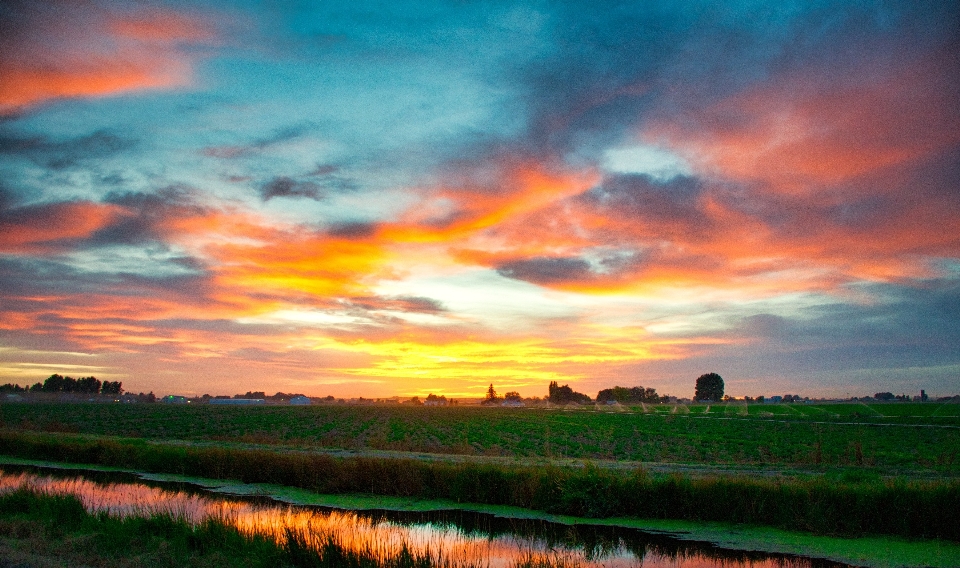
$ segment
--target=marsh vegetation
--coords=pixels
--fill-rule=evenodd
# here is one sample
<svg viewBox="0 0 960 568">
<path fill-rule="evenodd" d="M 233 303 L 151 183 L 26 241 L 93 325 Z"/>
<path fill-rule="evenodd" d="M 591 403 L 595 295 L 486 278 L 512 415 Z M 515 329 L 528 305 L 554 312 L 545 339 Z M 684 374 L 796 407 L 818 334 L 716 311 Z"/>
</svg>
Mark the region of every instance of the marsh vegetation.
<svg viewBox="0 0 960 568">
<path fill-rule="evenodd" d="M 13 549 L 27 554 L 32 550 L 75 564 L 92 562 L 102 566 L 138 565 L 217 566 L 293 566 L 467 568 L 485 566 L 560 568 L 564 567 L 643 566 L 680 568 L 711 563 L 736 568 L 837 566 L 841 564 L 780 555 L 727 550 L 616 527 L 559 525 L 537 520 L 506 520 L 483 514 L 358 512 L 327 510 L 205 494 L 183 486 L 179 488 L 121 480 L 115 475 L 51 475 L 49 471 L 0 473 L 0 535 Z M 54 552 L 44 545 L 53 540 L 64 543 Z"/>
</svg>

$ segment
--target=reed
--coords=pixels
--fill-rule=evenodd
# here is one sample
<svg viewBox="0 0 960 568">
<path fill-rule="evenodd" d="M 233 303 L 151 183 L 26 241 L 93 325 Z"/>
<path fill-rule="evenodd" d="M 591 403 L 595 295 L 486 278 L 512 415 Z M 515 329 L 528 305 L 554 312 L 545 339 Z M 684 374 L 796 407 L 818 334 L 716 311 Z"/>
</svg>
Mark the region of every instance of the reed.
<svg viewBox="0 0 960 568">
<path fill-rule="evenodd" d="M 215 518 L 208 518 L 198 524 L 167 514 L 152 514 L 145 516 L 118 516 L 87 512 L 78 498 L 71 495 L 48 494 L 24 488 L 0 495 L 0 536 L 20 542 L 19 549 L 46 550 L 44 555 L 70 565 L 90 564 L 102 566 L 156 565 L 165 566 L 222 566 L 324 568 L 479 568 L 475 561 L 448 557 L 428 548 L 415 552 L 403 542 L 396 553 L 384 549 L 352 548 L 331 535 L 323 533 L 309 534 L 288 528 L 285 537 L 278 540 L 256 533 L 248 533 Z M 55 547 L 48 546 L 53 541 L 60 543 Z"/>
<path fill-rule="evenodd" d="M 823 534 L 852 536 L 872 534 L 960 540 L 960 483 L 955 480 L 931 481 L 884 479 L 876 475 L 828 477 L 824 476 L 766 478 L 738 476 L 685 477 L 678 475 L 651 475 L 642 470 L 632 472 L 594 467 L 542 467 L 468 462 L 458 463 L 360 457 L 340 458 L 310 453 L 186 446 L 15 431 L 0 431 L 0 454 L 24 458 L 121 467 L 142 471 L 285 485 L 328 494 L 354 493 L 444 499 L 462 502 L 515 506 L 559 514 L 589 517 L 627 517 L 748 523 Z"/>
</svg>

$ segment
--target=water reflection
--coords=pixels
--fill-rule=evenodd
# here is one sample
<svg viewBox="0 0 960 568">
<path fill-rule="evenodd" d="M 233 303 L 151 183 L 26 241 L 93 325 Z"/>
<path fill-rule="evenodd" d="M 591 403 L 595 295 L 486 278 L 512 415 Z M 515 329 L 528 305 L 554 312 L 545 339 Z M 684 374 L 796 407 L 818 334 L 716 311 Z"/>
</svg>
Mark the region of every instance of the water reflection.
<svg viewBox="0 0 960 568">
<path fill-rule="evenodd" d="M 460 511 L 421 513 L 377 511 L 347 511 L 287 505 L 261 498 L 224 497 L 184 484 L 146 482 L 128 474 L 72 473 L 5 466 L 0 471 L 0 492 L 25 486 L 51 493 L 64 493 L 78 496 L 88 510 L 120 515 L 169 514 L 195 524 L 212 516 L 247 533 L 265 534 L 282 542 L 291 530 L 302 535 L 307 542 L 321 543 L 328 540 L 352 550 L 366 550 L 381 558 L 397 555 L 403 547 L 417 553 L 428 553 L 438 565 L 461 566 L 511 567 L 528 561 L 532 565 L 592 567 L 652 567 L 695 568 L 713 566 L 738 567 L 832 567 L 845 565 L 826 561 L 745 551 L 733 551 L 630 529 L 587 525 L 570 526 L 536 520 L 511 519 Z"/>
</svg>

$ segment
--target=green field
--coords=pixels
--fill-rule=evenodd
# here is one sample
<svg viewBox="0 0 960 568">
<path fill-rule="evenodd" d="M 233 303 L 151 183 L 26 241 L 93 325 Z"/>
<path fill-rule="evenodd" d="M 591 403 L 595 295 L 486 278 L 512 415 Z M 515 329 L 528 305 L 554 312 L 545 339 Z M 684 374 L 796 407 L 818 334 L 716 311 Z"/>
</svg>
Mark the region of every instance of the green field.
<svg viewBox="0 0 960 568">
<path fill-rule="evenodd" d="M 749 523 L 828 535 L 889 535 L 960 540 L 956 518 L 960 505 L 960 405 L 935 403 L 751 405 L 736 404 L 558 408 L 424 407 L 404 405 L 227 406 L 143 404 L 7 403 L 0 405 L 0 454 L 26 459 L 117 467 L 138 471 L 280 485 L 329 494 L 363 494 L 511 506 L 564 515 Z"/>
<path fill-rule="evenodd" d="M 442 454 L 680 463 L 685 464 L 832 467 L 858 466 L 893 473 L 957 474 L 960 470 L 960 405 L 939 403 L 764 404 L 664 405 L 610 409 L 589 407 L 579 409 L 444 407 L 318 405 L 307 407 L 274 406 L 238 407 L 199 405 L 40 404 L 8 403 L 0 405 L 0 426 L 8 429 L 64 432 L 162 440 L 207 441 L 272 445 L 306 449 L 380 450 Z"/>
</svg>

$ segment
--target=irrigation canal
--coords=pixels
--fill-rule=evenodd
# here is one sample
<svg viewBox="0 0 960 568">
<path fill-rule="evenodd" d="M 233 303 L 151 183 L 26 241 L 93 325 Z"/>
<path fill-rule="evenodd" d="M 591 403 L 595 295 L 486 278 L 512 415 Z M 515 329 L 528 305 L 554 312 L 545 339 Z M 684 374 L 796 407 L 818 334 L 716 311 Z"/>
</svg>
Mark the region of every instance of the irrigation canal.
<svg viewBox="0 0 960 568">
<path fill-rule="evenodd" d="M 765 568 L 770 567 L 837 567 L 849 565 L 818 559 L 720 548 L 709 543 L 688 541 L 634 529 L 591 525 L 565 525 L 541 520 L 508 518 L 487 514 L 459 511 L 415 512 L 342 510 L 284 504 L 264 497 L 225 496 L 191 484 L 147 481 L 128 473 L 84 471 L 5 465 L 0 466 L 0 492 L 26 486 L 47 492 L 77 495 L 88 510 L 120 515 L 171 514 L 194 524 L 212 516 L 249 533 L 260 533 L 282 541 L 289 530 L 333 538 L 342 545 L 377 551 L 389 555 L 405 545 L 411 550 L 425 550 L 448 566 L 468 566 L 511 567 L 524 558 L 544 558 L 550 565 L 588 567 L 645 567 L 698 568 L 710 566 Z"/>
</svg>

